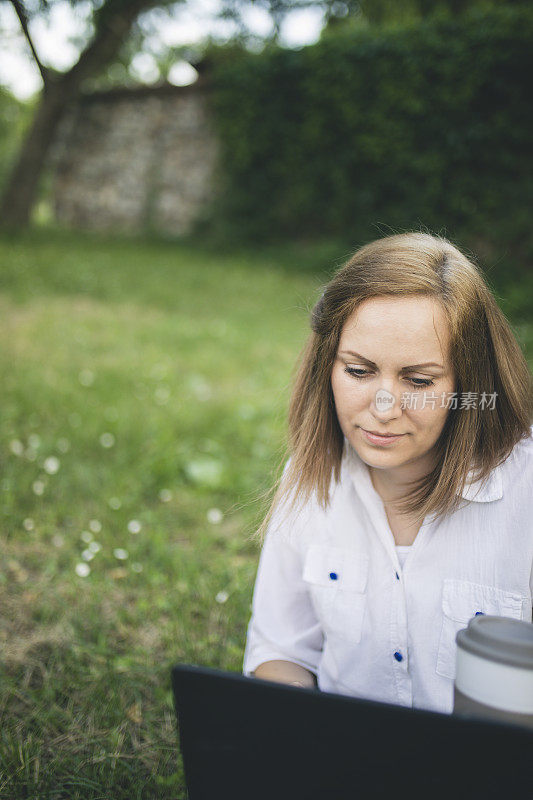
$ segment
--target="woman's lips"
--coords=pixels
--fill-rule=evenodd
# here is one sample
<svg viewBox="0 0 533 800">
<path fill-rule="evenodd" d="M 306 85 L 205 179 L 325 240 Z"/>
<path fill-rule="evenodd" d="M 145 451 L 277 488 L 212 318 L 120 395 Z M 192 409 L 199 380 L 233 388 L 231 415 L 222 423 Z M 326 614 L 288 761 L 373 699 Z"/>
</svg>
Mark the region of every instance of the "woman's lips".
<svg viewBox="0 0 533 800">
<path fill-rule="evenodd" d="M 374 444 L 383 445 L 387 445 L 397 441 L 402 438 L 405 434 L 386 436 L 381 436 L 370 433 L 364 429 L 361 428 L 362 433 L 365 438 L 370 442 Z"/>
</svg>

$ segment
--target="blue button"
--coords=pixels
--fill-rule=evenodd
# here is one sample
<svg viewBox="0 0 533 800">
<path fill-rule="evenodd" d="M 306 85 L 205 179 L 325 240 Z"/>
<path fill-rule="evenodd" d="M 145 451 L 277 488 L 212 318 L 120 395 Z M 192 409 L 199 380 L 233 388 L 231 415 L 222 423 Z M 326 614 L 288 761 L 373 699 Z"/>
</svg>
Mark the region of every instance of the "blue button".
<svg viewBox="0 0 533 800">
<path fill-rule="evenodd" d="M 399 662 L 400 662 L 404 659 L 403 658 L 402 654 L 398 651 L 397 650 L 394 654 L 394 658 Z"/>
<path fill-rule="evenodd" d="M 400 580 L 399 579 L 399 575 L 396 571 L 395 575 L 396 573 L 396 579 Z"/>
<path fill-rule="evenodd" d="M 337 573 L 333 572 L 330 572 L 329 575 L 330 579 L 335 580 L 337 580 L 338 576 Z"/>
<path fill-rule="evenodd" d="M 479 611 L 475 612 L 476 617 L 478 615 L 485 615 L 485 612 Z"/>
</svg>

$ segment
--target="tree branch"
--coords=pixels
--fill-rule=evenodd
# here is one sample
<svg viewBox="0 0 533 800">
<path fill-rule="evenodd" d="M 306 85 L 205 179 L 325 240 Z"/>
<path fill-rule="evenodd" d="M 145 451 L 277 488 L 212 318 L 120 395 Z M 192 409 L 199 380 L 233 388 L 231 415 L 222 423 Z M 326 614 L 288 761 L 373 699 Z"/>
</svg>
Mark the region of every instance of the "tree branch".
<svg viewBox="0 0 533 800">
<path fill-rule="evenodd" d="M 63 82 L 67 87 L 71 84 L 79 87 L 85 78 L 96 74 L 100 68 L 113 59 L 130 30 L 134 21 L 142 11 L 149 10 L 158 4 L 158 0 L 106 0 L 100 8 L 96 20 L 96 33 L 85 49 L 80 55 L 78 61 L 63 77 Z"/>
<path fill-rule="evenodd" d="M 49 77 L 49 71 L 41 62 L 34 45 L 29 31 L 28 18 L 22 3 L 20 0 L 10 0 L 15 10 L 26 39 L 29 45 L 35 61 L 39 69 L 45 87 L 48 83 Z"/>
</svg>

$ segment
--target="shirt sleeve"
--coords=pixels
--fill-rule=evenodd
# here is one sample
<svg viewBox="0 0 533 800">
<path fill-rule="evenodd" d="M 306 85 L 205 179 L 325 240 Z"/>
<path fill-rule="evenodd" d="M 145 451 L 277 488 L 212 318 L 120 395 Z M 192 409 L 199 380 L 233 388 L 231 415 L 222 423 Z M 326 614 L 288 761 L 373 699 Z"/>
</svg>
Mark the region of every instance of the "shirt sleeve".
<svg viewBox="0 0 533 800">
<path fill-rule="evenodd" d="M 302 557 L 296 546 L 288 540 L 292 528 L 302 520 L 297 511 L 294 517 L 291 513 L 281 525 L 276 524 L 277 514 L 273 515 L 265 537 L 259 561 L 252 601 L 252 614 L 248 626 L 242 673 L 249 676 L 262 663 L 272 660 L 287 660 L 302 666 L 317 676 L 323 643 L 323 632 L 314 610 L 306 582 L 302 578 Z"/>
</svg>

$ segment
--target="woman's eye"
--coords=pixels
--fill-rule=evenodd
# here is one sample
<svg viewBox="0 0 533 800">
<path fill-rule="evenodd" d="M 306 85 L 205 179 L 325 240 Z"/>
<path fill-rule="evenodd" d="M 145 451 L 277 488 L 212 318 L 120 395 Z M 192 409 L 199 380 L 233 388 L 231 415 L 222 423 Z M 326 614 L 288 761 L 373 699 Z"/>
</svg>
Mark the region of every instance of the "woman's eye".
<svg viewBox="0 0 533 800">
<path fill-rule="evenodd" d="M 411 382 L 416 386 L 420 386 L 427 387 L 431 385 L 435 385 L 433 381 L 429 379 L 420 379 L 414 378 L 412 379 L 407 379 Z"/>
<path fill-rule="evenodd" d="M 344 371 L 349 374 L 359 378 L 365 377 L 367 373 L 363 370 L 361 369 L 357 369 L 349 367 L 346 367 Z M 364 373 L 365 374 L 360 374 L 360 373 Z"/>
<path fill-rule="evenodd" d="M 345 367 L 345 372 L 351 375 L 356 378 L 363 379 L 367 377 L 370 373 L 361 368 Z M 408 378 L 407 380 L 413 385 L 417 387 L 427 387 L 434 384 L 433 380 L 428 379 Z"/>
</svg>

